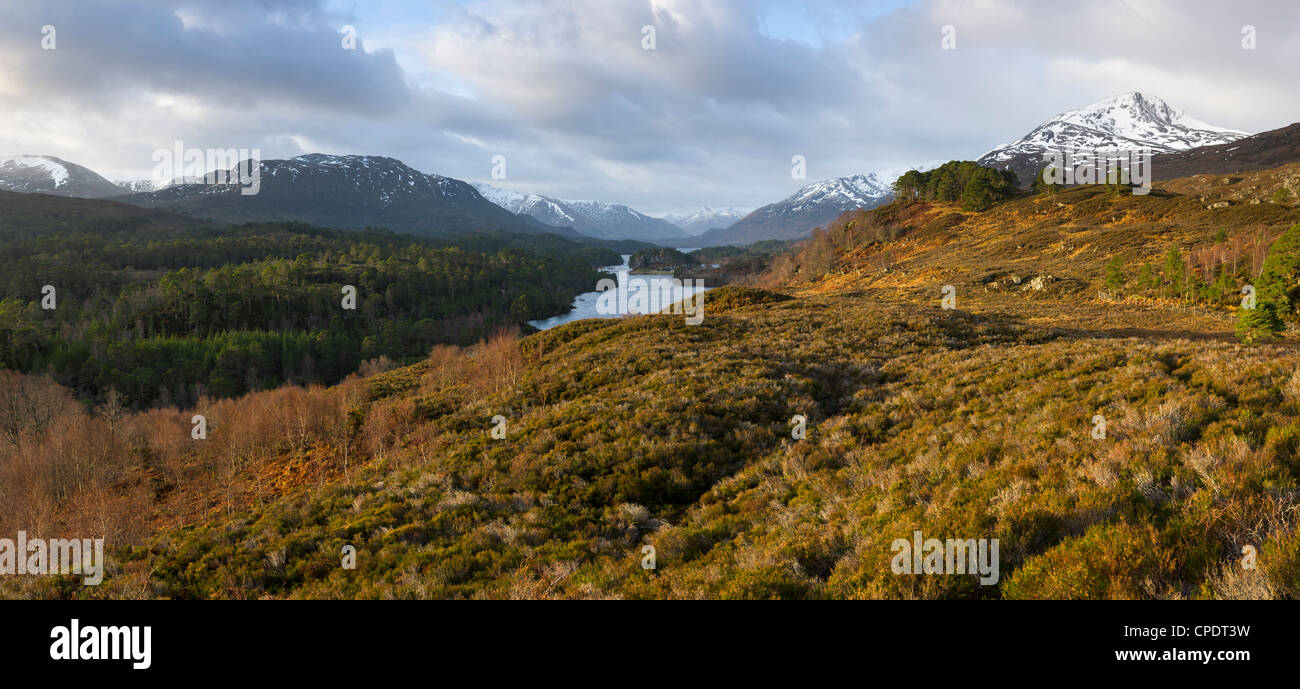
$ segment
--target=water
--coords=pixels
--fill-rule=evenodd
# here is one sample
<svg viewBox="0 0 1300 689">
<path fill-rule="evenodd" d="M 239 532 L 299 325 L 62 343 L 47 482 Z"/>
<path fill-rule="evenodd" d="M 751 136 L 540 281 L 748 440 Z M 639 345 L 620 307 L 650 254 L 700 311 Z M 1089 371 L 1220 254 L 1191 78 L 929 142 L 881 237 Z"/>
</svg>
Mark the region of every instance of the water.
<svg viewBox="0 0 1300 689">
<path fill-rule="evenodd" d="M 597 301 L 602 292 L 593 291 L 577 295 L 569 312 L 549 318 L 530 321 L 527 323 L 541 330 L 545 330 L 573 321 L 589 318 L 621 318 L 616 314 L 601 314 L 597 312 Z M 674 278 L 670 275 L 628 275 L 630 255 L 624 253 L 622 265 L 601 267 L 601 271 L 614 275 L 620 282 L 620 286 L 625 286 L 627 278 L 634 277 L 646 281 L 653 290 L 659 288 L 661 283 L 668 282 Z M 683 298 L 692 295 L 698 291 L 706 291 L 711 288 L 706 287 L 701 290 L 693 287 L 683 290 Z"/>
</svg>

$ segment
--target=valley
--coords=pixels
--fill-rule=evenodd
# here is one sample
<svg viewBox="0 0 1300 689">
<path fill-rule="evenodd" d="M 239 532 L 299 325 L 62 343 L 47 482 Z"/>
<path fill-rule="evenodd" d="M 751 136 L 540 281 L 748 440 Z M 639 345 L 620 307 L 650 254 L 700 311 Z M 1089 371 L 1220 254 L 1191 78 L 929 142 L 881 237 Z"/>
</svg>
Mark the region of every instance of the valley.
<svg viewBox="0 0 1300 689">
<path fill-rule="evenodd" d="M 116 186 L 88 169 L 51 156 L 16 156 L 1 164 L 0 253 L 0 532 L 103 534 L 108 563 L 96 588 L 59 576 L 0 579 L 0 596 L 31 598 L 678 598 L 777 599 L 1292 598 L 1300 595 L 1300 348 L 1300 165 L 1288 127 L 1253 135 L 1204 123 L 1136 91 L 1063 113 L 985 156 L 817 181 L 745 214 L 734 207 L 654 218 L 619 202 L 567 200 L 424 172 L 391 157 L 314 154 L 260 161 L 256 194 L 214 177 Z M 1033 182 L 1054 146 L 1154 148 L 1150 194 L 1121 183 L 1072 185 Z M 940 544 L 988 544 L 980 570 L 932 578 L 936 565 L 895 567 L 899 542 L 922 558 L 922 534 Z M 1236 567 L 1244 547 L 1259 555 L 1258 569 Z"/>
<path fill-rule="evenodd" d="M 670 315 L 577 320 L 526 336 L 500 332 L 468 346 L 439 345 L 413 365 L 364 371 L 333 387 L 294 386 L 116 415 L 54 395 L 51 427 L 18 429 L 24 462 L 5 462 L 3 529 L 44 521 L 72 528 L 106 524 L 112 560 L 103 585 L 91 591 L 55 577 L 9 583 L 8 595 L 43 597 L 708 598 L 1230 598 L 1298 596 L 1300 389 L 1292 325 L 1276 339 L 1245 346 L 1235 332 L 1241 287 L 1281 260 L 1279 237 L 1300 224 L 1300 207 L 1271 201 L 1276 188 L 1290 188 L 1293 165 L 1240 176 L 1168 181 L 1145 196 L 1121 195 L 1102 185 L 1019 195 L 977 212 L 950 201 L 901 202 L 845 214 L 741 284 L 712 289 L 699 326 Z M 920 529 L 934 538 L 985 537 L 999 541 L 999 581 L 891 573 L 892 543 Z M 1260 553 L 1260 569 L 1245 572 L 1233 564 L 1247 544 Z M 209 419 L 209 439 L 188 441 L 192 413 Z M 357 569 L 338 569 L 337 554 L 345 544 L 357 549 Z M 791 417 L 807 418 L 806 436 L 791 437 Z M 941 305 L 942 286 L 954 287 L 956 309 Z"/>
</svg>

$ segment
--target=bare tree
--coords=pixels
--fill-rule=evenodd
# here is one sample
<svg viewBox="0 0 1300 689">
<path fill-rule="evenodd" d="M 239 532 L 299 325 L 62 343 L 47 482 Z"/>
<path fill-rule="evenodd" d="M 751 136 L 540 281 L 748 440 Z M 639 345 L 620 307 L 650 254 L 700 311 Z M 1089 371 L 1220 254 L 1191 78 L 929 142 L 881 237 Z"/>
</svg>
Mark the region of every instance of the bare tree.
<svg viewBox="0 0 1300 689">
<path fill-rule="evenodd" d="M 19 447 L 23 436 L 29 434 L 38 438 L 44 436 L 54 418 L 75 402 L 70 393 L 47 376 L 31 376 L 13 371 L 0 371 L 0 437 L 15 447 Z"/>
</svg>

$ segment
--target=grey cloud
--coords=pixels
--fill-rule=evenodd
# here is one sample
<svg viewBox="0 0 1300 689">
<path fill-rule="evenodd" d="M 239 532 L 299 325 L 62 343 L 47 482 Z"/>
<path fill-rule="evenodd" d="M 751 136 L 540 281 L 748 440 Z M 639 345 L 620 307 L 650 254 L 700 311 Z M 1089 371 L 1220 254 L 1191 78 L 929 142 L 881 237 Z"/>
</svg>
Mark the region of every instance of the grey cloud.
<svg viewBox="0 0 1300 689">
<path fill-rule="evenodd" d="M 250 108 L 269 101 L 376 116 L 401 108 L 409 102 L 409 93 L 391 52 L 366 53 L 362 36 L 356 50 L 343 50 L 340 28 L 345 22 L 320 12 L 314 3 L 207 2 L 170 4 L 154 2 L 75 2 L 71 0 L 44 0 L 39 3 L 19 3 L 0 26 L 0 53 L 7 69 L 23 74 L 28 98 L 78 98 L 86 107 L 108 108 L 146 92 L 163 92 Z M 41 27 L 48 24 L 56 28 L 57 50 L 40 49 Z M 186 29 L 180 14 L 196 18 L 198 23 Z M 265 7 L 276 7 L 274 19 L 266 14 Z"/>
<path fill-rule="evenodd" d="M 475 181 L 487 180 L 492 155 L 507 155 L 510 187 L 566 198 L 591 198 L 626 203 L 647 212 L 689 212 L 702 205 L 758 206 L 781 198 L 808 181 L 931 160 L 976 157 L 1059 112 L 1128 90 L 1148 91 L 1210 123 L 1258 132 L 1295 121 L 1300 99 L 1292 87 L 1300 59 L 1300 7 L 1286 2 L 1096 2 L 1065 5 L 1018 0 L 920 0 L 890 11 L 845 1 L 787 5 L 784 10 L 806 12 L 814 37 L 806 43 L 782 38 L 768 15 L 777 0 L 500 0 L 438 4 L 442 23 L 427 27 L 427 39 L 402 42 L 398 52 L 364 50 L 340 50 L 338 26 L 362 19 L 339 13 L 323 0 L 156 3 L 19 2 L 0 25 L 0 151 L 50 153 L 100 169 L 129 169 L 162 140 L 180 138 L 198 145 L 261 145 L 266 156 L 296 155 L 305 149 L 395 156 L 423 170 Z M 48 22 L 60 28 L 57 55 L 39 52 L 39 27 Z M 453 93 L 411 86 L 417 80 L 403 68 L 460 86 Z M 1241 24 L 1258 27 L 1258 51 L 1240 50 Z M 809 180 L 790 179 L 790 157 L 806 155 Z M 940 50 L 941 25 L 957 27 L 958 50 Z M 656 51 L 641 50 L 641 26 L 656 26 Z M 171 111 L 146 100 L 159 93 L 186 99 Z"/>
</svg>

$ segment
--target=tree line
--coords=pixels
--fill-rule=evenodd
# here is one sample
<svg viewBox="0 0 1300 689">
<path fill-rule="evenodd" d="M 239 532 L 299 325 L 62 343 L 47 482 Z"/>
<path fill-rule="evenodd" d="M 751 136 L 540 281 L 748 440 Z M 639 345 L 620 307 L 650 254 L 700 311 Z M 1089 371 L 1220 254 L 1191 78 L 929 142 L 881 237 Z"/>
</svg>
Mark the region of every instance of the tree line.
<svg viewBox="0 0 1300 689">
<path fill-rule="evenodd" d="M 105 231 L 101 224 L 85 230 L 42 234 L 0 231 L 12 239 L 0 246 L 0 368 L 45 373 L 87 399 L 102 399 L 113 388 L 133 407 L 194 403 L 203 394 L 228 397 L 285 383 L 334 383 L 356 370 L 363 361 L 385 356 L 398 361 L 425 356 L 434 344 L 471 345 L 500 328 L 563 312 L 576 294 L 590 290 L 601 276 L 594 266 L 620 262 L 616 251 L 579 245 L 562 238 L 477 235 L 465 239 L 466 249 L 449 240 L 430 240 L 375 230 L 356 232 L 320 229 L 296 223 L 251 224 L 233 228 L 160 231 L 145 224 L 120 221 Z M 343 286 L 356 287 L 355 308 L 343 308 Z M 52 309 L 41 307 L 46 284 L 54 288 Z M 519 248 L 525 238 L 536 250 Z"/>
<path fill-rule="evenodd" d="M 983 211 L 1000 201 L 1010 198 L 1015 194 L 1019 181 L 1012 170 L 1000 170 L 979 165 L 973 161 L 950 161 L 929 171 L 909 170 L 898 178 L 892 186 L 896 198 L 904 200 L 921 200 L 947 202 L 961 202 L 963 210 Z"/>
</svg>

